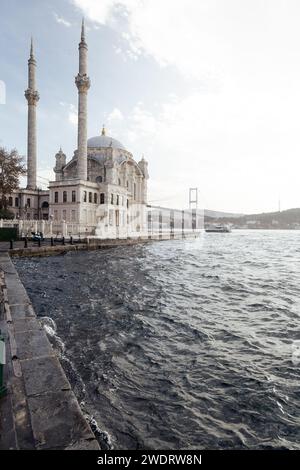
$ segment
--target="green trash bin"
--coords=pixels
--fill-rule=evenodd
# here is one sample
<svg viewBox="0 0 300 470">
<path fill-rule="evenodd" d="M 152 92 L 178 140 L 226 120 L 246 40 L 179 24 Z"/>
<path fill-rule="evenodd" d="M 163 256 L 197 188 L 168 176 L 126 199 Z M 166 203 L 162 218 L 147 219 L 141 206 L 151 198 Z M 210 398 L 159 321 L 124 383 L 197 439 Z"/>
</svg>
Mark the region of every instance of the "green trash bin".
<svg viewBox="0 0 300 470">
<path fill-rule="evenodd" d="M 6 394 L 6 388 L 4 385 L 4 366 L 6 362 L 6 354 L 5 341 L 4 337 L 1 333 L 1 329 L 0 331 L 0 398 Z"/>
</svg>

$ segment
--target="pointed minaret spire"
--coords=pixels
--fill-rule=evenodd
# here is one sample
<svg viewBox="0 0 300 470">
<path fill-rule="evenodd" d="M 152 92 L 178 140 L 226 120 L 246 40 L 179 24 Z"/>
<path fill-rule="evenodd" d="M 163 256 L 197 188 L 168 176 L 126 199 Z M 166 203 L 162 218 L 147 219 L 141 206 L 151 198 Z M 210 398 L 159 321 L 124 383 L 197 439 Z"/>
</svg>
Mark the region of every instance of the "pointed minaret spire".
<svg viewBox="0 0 300 470">
<path fill-rule="evenodd" d="M 87 96 L 90 85 L 90 80 L 87 74 L 87 62 L 88 48 L 85 37 L 84 19 L 82 23 L 81 40 L 79 47 L 79 72 L 75 80 L 76 85 L 78 89 L 78 149 L 77 172 L 77 177 L 82 180 L 87 180 Z"/>
<path fill-rule="evenodd" d="M 32 58 L 34 58 L 34 53 L 33 42 L 33 38 L 31 35 L 31 39 L 30 54 L 30 58 L 34 59 Z"/>
<path fill-rule="evenodd" d="M 30 53 L 30 57 L 28 61 L 28 89 L 24 92 L 28 103 L 28 121 L 27 144 L 27 187 L 30 189 L 36 189 L 37 185 L 37 178 L 36 174 L 37 162 L 37 147 L 36 114 L 36 107 L 39 100 L 39 94 L 36 88 L 36 62 L 33 49 L 33 41 L 31 37 Z"/>
<path fill-rule="evenodd" d="M 106 134 L 106 129 L 104 123 L 103 126 L 101 134 L 103 136 L 107 135 Z"/>
<path fill-rule="evenodd" d="M 85 43 L 85 21 L 83 17 L 82 21 L 81 36 L 81 42 L 84 43 Z"/>
<path fill-rule="evenodd" d="M 28 88 L 35 90 L 36 86 L 35 80 L 35 76 L 36 62 L 34 54 L 34 48 L 33 39 L 31 36 L 30 49 L 30 56 L 28 62 L 28 69 L 29 75 L 28 82 Z"/>
</svg>

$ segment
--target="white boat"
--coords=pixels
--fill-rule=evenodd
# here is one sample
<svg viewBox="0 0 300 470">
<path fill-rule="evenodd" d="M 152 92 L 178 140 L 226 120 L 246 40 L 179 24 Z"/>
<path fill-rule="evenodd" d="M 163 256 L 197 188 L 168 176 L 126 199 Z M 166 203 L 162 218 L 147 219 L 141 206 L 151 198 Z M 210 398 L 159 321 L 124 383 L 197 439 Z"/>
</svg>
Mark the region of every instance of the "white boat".
<svg viewBox="0 0 300 470">
<path fill-rule="evenodd" d="M 231 231 L 231 229 L 229 225 L 223 224 L 216 224 L 212 225 L 209 225 L 205 230 L 205 232 L 210 233 L 230 233 Z"/>
</svg>

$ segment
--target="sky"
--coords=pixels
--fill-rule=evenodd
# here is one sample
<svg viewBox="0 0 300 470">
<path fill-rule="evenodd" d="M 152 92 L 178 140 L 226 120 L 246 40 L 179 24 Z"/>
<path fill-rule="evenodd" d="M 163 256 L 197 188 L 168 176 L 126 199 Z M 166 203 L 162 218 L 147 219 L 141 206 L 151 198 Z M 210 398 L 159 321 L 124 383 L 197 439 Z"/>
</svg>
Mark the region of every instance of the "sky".
<svg viewBox="0 0 300 470">
<path fill-rule="evenodd" d="M 23 94 L 27 84 L 27 65 L 31 35 L 33 36 L 37 65 L 37 83 L 41 98 L 38 107 L 38 172 L 40 185 L 47 185 L 47 179 L 53 179 L 54 156 L 61 146 L 70 160 L 76 147 L 77 122 L 77 90 L 73 79 L 78 71 L 78 47 L 81 19 L 85 17 L 89 50 L 89 75 L 92 83 L 88 100 L 88 137 L 98 135 L 104 123 L 108 134 L 120 141 L 139 161 L 144 154 L 149 163 L 149 202 L 162 206 L 182 208 L 187 206 L 189 187 L 198 188 L 200 205 L 208 209 L 244 213 L 253 213 L 278 210 L 280 200 L 281 210 L 300 206 L 300 2 L 295 0 L 132 0 L 0 0 L 0 146 L 17 149 L 26 156 L 27 104 Z"/>
</svg>

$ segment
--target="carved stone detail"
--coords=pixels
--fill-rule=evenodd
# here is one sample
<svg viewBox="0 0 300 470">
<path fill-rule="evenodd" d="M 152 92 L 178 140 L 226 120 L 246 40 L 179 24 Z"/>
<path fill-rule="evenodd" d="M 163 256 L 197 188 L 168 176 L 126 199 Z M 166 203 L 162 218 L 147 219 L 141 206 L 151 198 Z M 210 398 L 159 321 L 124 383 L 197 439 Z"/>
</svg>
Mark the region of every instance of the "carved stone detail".
<svg viewBox="0 0 300 470">
<path fill-rule="evenodd" d="M 29 105 L 36 105 L 40 98 L 40 96 L 38 92 L 29 88 L 25 92 L 25 96 L 27 100 Z"/>
<path fill-rule="evenodd" d="M 91 85 L 90 80 L 90 79 L 86 74 L 84 75 L 78 74 L 75 79 L 75 82 L 78 89 L 80 93 L 87 93 Z"/>
</svg>

